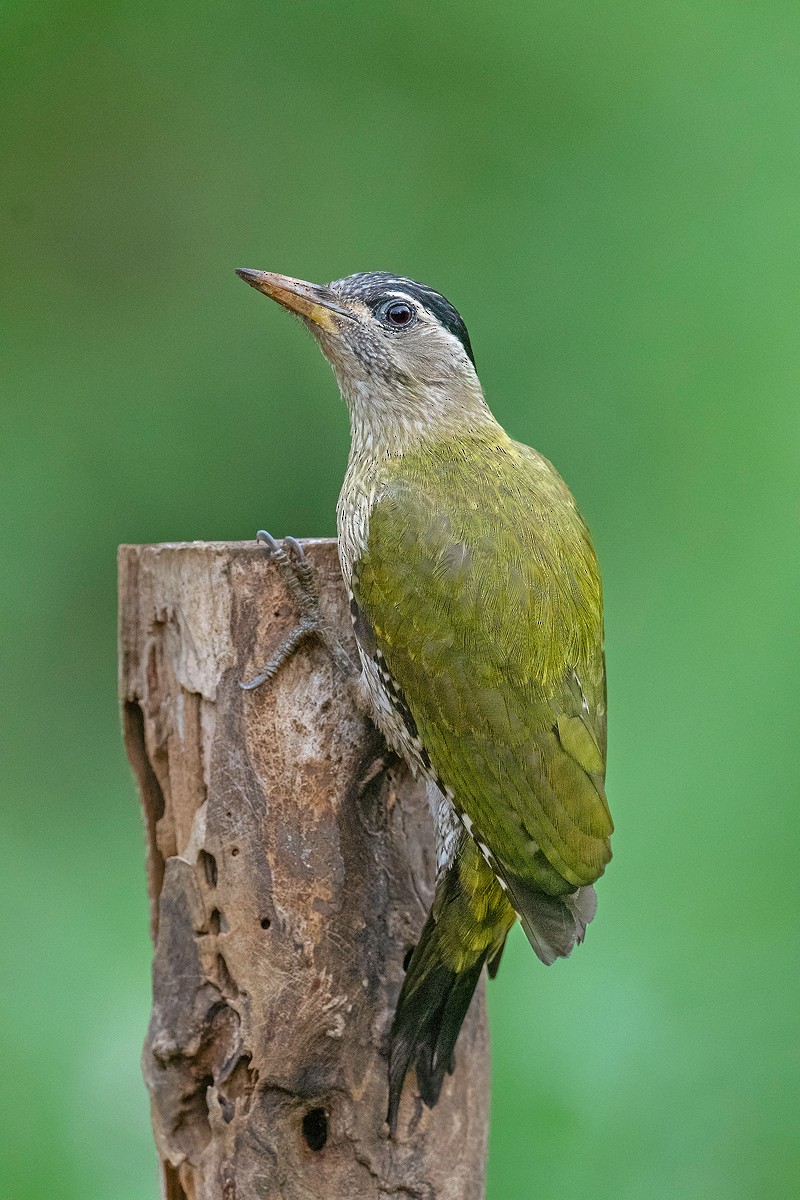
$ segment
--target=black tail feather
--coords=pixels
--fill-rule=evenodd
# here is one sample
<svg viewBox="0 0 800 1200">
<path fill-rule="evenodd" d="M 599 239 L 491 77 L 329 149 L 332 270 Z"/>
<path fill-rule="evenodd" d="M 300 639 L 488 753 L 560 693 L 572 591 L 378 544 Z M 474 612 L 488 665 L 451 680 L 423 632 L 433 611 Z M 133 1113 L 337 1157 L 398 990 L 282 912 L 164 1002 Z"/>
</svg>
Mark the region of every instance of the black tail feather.
<svg viewBox="0 0 800 1200">
<path fill-rule="evenodd" d="M 581 942 L 597 908 L 594 889 L 589 885 L 561 895 L 545 893 L 525 879 L 504 870 L 505 894 L 474 842 L 466 838 L 462 854 L 438 884 L 434 902 L 407 969 L 391 1031 L 389 1063 L 389 1105 L 387 1118 L 392 1136 L 396 1132 L 401 1093 L 407 1073 L 414 1068 L 420 1097 L 431 1108 L 439 1098 L 445 1074 L 453 1071 L 455 1045 L 486 959 L 492 976 L 496 973 L 507 934 L 517 914 L 537 955 L 546 965 L 570 954 L 575 944 Z M 467 884 L 462 883 L 462 868 L 466 872 Z"/>
<path fill-rule="evenodd" d="M 490 979 L 496 978 L 499 969 L 506 944 L 505 938 L 500 947 L 487 962 L 487 971 Z"/>
<path fill-rule="evenodd" d="M 389 1072 L 390 1093 L 387 1119 L 392 1136 L 396 1131 L 401 1093 L 406 1074 L 414 1066 L 421 1099 L 431 1108 L 438 1100 L 445 1074 L 453 1072 L 455 1044 L 475 990 L 485 958 L 485 952 L 461 972 L 451 971 L 435 952 L 437 937 L 437 922 L 431 913 L 410 962 L 400 995 L 392 1027 Z"/>
</svg>

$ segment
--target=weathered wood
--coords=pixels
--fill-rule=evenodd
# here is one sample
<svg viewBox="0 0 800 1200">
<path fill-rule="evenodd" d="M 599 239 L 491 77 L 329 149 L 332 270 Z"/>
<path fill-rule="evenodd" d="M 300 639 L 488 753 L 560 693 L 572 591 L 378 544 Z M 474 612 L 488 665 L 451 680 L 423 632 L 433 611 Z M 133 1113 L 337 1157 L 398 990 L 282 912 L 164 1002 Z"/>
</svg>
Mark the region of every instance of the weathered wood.
<svg viewBox="0 0 800 1200">
<path fill-rule="evenodd" d="M 433 1200 L 476 1200 L 483 1196 L 488 1114 L 488 1051 L 483 992 L 481 988 L 458 1041 L 457 1066 L 433 1112 L 424 1108 L 407 1080 L 397 1139 L 387 1137 L 387 1039 L 406 954 L 420 931 L 432 894 L 432 829 L 422 790 L 398 763 L 387 767 L 381 740 L 356 712 L 320 643 L 304 646 L 272 682 L 243 694 L 238 680 L 251 676 L 295 623 L 296 614 L 277 570 L 255 543 L 189 543 L 120 548 L 120 689 L 127 751 L 139 784 L 147 834 L 149 886 L 154 939 L 153 1006 L 143 1059 L 166 1200 L 272 1200 L 366 1200 L 394 1195 Z M 323 612 L 353 650 L 334 541 L 304 543 L 319 580 Z"/>
</svg>

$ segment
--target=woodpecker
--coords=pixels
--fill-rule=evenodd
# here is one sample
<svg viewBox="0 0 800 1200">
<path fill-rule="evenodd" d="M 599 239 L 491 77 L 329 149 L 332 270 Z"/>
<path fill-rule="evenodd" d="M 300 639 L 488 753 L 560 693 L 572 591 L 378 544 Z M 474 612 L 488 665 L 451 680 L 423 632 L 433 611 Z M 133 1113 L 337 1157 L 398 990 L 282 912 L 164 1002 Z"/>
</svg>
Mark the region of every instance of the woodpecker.
<svg viewBox="0 0 800 1200">
<path fill-rule="evenodd" d="M 538 452 L 511 439 L 489 411 L 480 383 L 466 326 L 455 307 L 429 286 L 385 272 L 358 273 L 323 286 L 268 272 L 239 269 L 239 277 L 302 319 L 332 367 L 351 419 L 351 451 L 337 510 L 339 554 L 360 658 L 359 686 L 370 713 L 389 744 L 425 782 L 436 830 L 437 880 L 433 904 L 407 969 L 390 1034 L 388 1123 L 394 1134 L 405 1076 L 413 1067 L 422 1101 L 436 1104 L 446 1072 L 453 1072 L 456 1041 L 484 964 L 494 975 L 510 928 L 518 918 L 537 957 L 548 966 L 580 944 L 596 910 L 594 884 L 611 858 L 612 821 L 605 794 L 606 698 L 601 578 L 591 539 L 571 494 L 554 467 Z M 321 628 L 307 566 L 295 541 L 286 551 L 263 534 L 284 567 L 295 565 L 304 623 L 253 684 L 272 675 L 304 635 Z"/>
</svg>

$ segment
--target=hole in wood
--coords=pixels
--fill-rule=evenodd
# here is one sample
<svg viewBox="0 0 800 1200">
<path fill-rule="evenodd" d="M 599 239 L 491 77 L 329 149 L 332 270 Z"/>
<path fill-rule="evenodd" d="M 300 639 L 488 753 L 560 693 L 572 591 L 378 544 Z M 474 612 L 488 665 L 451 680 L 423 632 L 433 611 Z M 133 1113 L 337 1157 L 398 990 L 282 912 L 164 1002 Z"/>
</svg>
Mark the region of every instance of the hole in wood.
<svg viewBox="0 0 800 1200">
<path fill-rule="evenodd" d="M 209 887 L 213 888 L 217 886 L 218 872 L 215 857 L 204 850 L 200 850 L 198 856 L 198 860 L 203 869 L 206 880 Z"/>
<path fill-rule="evenodd" d="M 263 930 L 269 930 L 271 924 L 271 920 L 267 917 L 263 917 L 260 921 L 260 925 Z"/>
<path fill-rule="evenodd" d="M 244 1054 L 222 1070 L 217 1083 L 223 1119 L 228 1124 L 235 1114 L 236 1102 L 240 1105 L 240 1110 L 244 1115 L 249 1111 L 252 1098 L 258 1079 L 258 1071 L 251 1066 L 252 1060 L 250 1054 Z"/>
<path fill-rule="evenodd" d="M 231 851 L 231 855 L 234 857 L 238 855 L 239 853 L 239 848 L 237 847 L 233 847 Z"/>
<path fill-rule="evenodd" d="M 222 954 L 218 954 L 216 961 L 217 970 L 220 988 L 224 995 L 234 998 L 239 995 L 239 988 L 235 981 L 231 975 L 224 957 Z"/>
<path fill-rule="evenodd" d="M 172 1200 L 187 1200 L 188 1195 L 186 1191 L 183 1187 L 180 1180 L 180 1168 L 174 1168 L 167 1160 L 162 1160 L 162 1168 L 164 1173 L 165 1189 L 165 1194 Z"/>
<path fill-rule="evenodd" d="M 303 1137 L 310 1150 L 318 1152 L 324 1148 L 328 1138 L 328 1117 L 324 1109 L 318 1107 L 309 1110 L 305 1115 L 302 1122 Z"/>
<path fill-rule="evenodd" d="M 144 715 L 140 704 L 134 701 L 126 701 L 124 705 L 124 718 L 126 729 L 126 735 L 129 740 L 128 749 L 132 756 L 132 764 L 139 780 L 142 796 L 142 801 L 149 819 L 155 823 L 163 817 L 165 810 L 165 798 L 146 751 Z"/>
<path fill-rule="evenodd" d="M 157 826 L 165 811 L 165 798 L 146 748 L 144 712 L 137 701 L 126 701 L 124 708 L 124 721 L 125 741 L 130 762 L 137 777 L 151 852 L 152 881 L 154 894 L 160 894 L 164 871 L 164 856 L 158 847 L 157 836 Z M 153 925 L 155 933 L 156 917 L 153 913 Z"/>
</svg>

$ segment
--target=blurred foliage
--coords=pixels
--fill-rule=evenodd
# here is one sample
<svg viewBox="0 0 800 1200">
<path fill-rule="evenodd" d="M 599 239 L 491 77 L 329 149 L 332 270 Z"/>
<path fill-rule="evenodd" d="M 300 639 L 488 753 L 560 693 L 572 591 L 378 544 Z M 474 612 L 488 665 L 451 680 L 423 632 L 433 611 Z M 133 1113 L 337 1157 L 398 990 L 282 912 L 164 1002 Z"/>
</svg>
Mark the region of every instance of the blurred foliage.
<svg viewBox="0 0 800 1200">
<path fill-rule="evenodd" d="M 589 1196 L 602 1200 L 796 1195 L 798 1070 L 797 931 L 798 564 L 800 8 L 787 0 L 641 4 L 641 0 L 319 4 L 271 0 L 116 4 L 7 0 L 0 12 L 0 310 L 2 567 L 2 971 L 0 1195 L 18 1200 L 143 1200 L 156 1194 L 154 1159 L 138 1058 L 149 1006 L 149 958 L 141 834 L 132 781 L 120 746 L 115 697 L 115 548 L 118 542 L 249 537 L 262 524 L 277 534 L 330 534 L 347 450 L 347 420 L 324 361 L 298 327 L 233 277 L 238 264 L 326 280 L 360 269 L 393 269 L 439 286 L 465 314 L 490 403 L 511 432 L 551 456 L 573 487 L 594 530 L 605 572 L 611 717 L 609 793 L 618 828 L 597 922 L 575 959 L 546 972 L 516 936 L 490 995 L 494 1064 L 489 1200 Z"/>
</svg>

